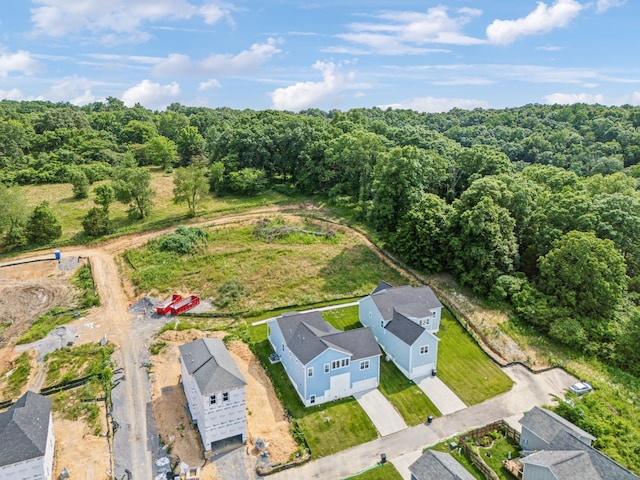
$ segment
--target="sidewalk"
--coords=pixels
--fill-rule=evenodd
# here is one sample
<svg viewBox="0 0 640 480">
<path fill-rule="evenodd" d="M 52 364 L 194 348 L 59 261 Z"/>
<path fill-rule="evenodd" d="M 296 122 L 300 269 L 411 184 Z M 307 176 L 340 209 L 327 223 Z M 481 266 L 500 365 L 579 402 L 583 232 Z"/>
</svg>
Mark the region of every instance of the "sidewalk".
<svg viewBox="0 0 640 480">
<path fill-rule="evenodd" d="M 298 480 L 302 478 L 317 478 L 325 480 L 338 480 L 358 473 L 378 462 L 383 452 L 392 463 L 400 457 L 399 470 L 403 478 L 408 478 L 401 459 L 403 455 L 420 453 L 424 448 L 471 429 L 505 418 L 522 413 L 537 405 L 549 404 L 553 399 L 553 395 L 561 396 L 576 379 L 560 369 L 556 369 L 535 375 L 530 373 L 524 368 L 516 365 L 503 370 L 517 382 L 512 390 L 482 403 L 433 420 L 430 426 L 421 424 L 352 448 L 331 456 L 318 459 L 299 467 L 283 471 L 269 476 L 275 480 Z"/>
</svg>

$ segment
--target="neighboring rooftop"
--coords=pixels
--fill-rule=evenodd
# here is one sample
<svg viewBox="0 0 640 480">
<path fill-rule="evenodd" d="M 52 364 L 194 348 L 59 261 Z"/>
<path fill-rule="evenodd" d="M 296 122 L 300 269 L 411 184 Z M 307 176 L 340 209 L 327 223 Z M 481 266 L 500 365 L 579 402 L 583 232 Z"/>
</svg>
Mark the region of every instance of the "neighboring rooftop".
<svg viewBox="0 0 640 480">
<path fill-rule="evenodd" d="M 569 431 L 574 433 L 579 438 L 585 438 L 594 441 L 595 437 L 550 410 L 536 406 L 526 413 L 520 421 L 521 424 L 526 427 L 547 443 L 549 443 L 562 431 Z"/>
<path fill-rule="evenodd" d="M 51 411 L 51 400 L 34 392 L 28 391 L 13 405 L 5 412 L 0 413 L 0 462 L 0 467 L 41 457 L 45 454 Z"/>
<path fill-rule="evenodd" d="M 406 317 L 410 319 L 416 319 L 429 317 L 433 314 L 432 309 L 441 308 L 442 304 L 435 295 L 431 288 L 427 286 L 417 287 L 408 286 L 394 287 L 389 287 L 389 283 L 383 282 L 374 291 L 371 296 L 383 318 L 388 321 L 394 317 L 394 310 Z"/>
<path fill-rule="evenodd" d="M 195 379 L 201 394 L 206 395 L 242 387 L 247 383 L 221 340 L 217 338 L 203 338 L 179 347 L 181 356 L 189 374 L 193 375 Z"/>
<path fill-rule="evenodd" d="M 418 338 L 425 332 L 425 328 L 410 320 L 398 312 L 394 312 L 393 319 L 385 325 L 386 329 L 408 345 L 413 345 Z"/>
<path fill-rule="evenodd" d="M 323 319 L 318 311 L 304 313 L 290 312 L 275 319 L 289 348 L 304 365 L 329 348 L 337 350 L 351 355 L 353 360 L 380 355 L 380 349 L 370 328 L 363 328 L 341 331 L 333 327 Z"/>
<path fill-rule="evenodd" d="M 434 479 L 441 480 L 476 480 L 457 460 L 448 453 L 431 450 L 426 450 L 408 469 L 417 480 L 430 480 Z"/>
</svg>

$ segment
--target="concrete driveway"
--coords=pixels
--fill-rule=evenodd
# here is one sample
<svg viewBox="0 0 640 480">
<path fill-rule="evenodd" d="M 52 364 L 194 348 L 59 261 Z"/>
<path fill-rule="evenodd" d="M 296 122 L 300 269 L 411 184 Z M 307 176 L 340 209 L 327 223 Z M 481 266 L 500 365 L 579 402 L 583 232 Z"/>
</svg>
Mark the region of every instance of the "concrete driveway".
<svg viewBox="0 0 640 480">
<path fill-rule="evenodd" d="M 467 407 L 463 401 L 441 381 L 438 377 L 429 376 L 417 380 L 416 383 L 435 405 L 442 414 L 445 415 L 464 409 Z"/>
<path fill-rule="evenodd" d="M 407 426 L 402 417 L 392 404 L 390 403 L 378 389 L 373 389 L 368 391 L 354 395 L 354 397 L 369 417 L 381 436 L 386 436 L 399 431 L 406 429 Z"/>
</svg>

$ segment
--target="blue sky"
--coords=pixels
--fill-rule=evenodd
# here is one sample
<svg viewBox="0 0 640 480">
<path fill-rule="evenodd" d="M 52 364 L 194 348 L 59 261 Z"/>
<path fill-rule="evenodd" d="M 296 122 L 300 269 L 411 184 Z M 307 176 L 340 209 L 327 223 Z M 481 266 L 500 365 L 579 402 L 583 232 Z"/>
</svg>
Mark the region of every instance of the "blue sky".
<svg viewBox="0 0 640 480">
<path fill-rule="evenodd" d="M 598 103 L 607 105 L 640 104 L 640 58 L 636 47 L 640 13 L 639 0 L 458 0 L 426 1 L 332 0 L 233 0 L 229 2 L 199 0 L 4 0 L 0 15 L 0 98 L 17 100 L 40 99 L 81 105 L 114 96 L 131 106 L 137 102 L 156 111 L 174 102 L 200 106 L 299 111 L 308 108 L 348 110 L 355 107 L 409 108 L 430 113 L 454 109 L 515 107 L 531 103 Z"/>
</svg>

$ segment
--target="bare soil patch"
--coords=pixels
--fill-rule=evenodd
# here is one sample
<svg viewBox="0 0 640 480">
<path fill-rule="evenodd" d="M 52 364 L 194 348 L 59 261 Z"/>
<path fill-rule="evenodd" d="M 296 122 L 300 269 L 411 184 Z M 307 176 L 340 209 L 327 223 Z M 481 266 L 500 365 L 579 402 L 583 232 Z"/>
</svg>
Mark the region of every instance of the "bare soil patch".
<svg viewBox="0 0 640 480">
<path fill-rule="evenodd" d="M 198 330 L 187 330 L 182 332 L 168 331 L 160 335 L 157 340 L 168 343 L 159 353 L 152 357 L 152 404 L 158 432 L 164 443 L 171 445 L 171 454 L 177 456 L 182 461 L 192 466 L 204 465 L 201 478 L 216 478 L 214 464 L 206 463 L 202 453 L 202 446 L 197 430 L 191 423 L 186 405 L 186 401 L 180 381 L 179 345 L 204 337 L 224 337 L 225 332 L 202 332 Z M 259 438 L 268 444 L 269 459 L 273 462 L 287 461 L 297 449 L 297 445 L 289 433 L 289 426 L 280 403 L 276 396 L 271 383 L 260 364 L 246 344 L 238 340 L 233 340 L 226 346 L 247 382 L 246 392 L 248 441 L 246 449 L 255 456 L 258 452 L 254 449 L 254 442 Z"/>
</svg>

